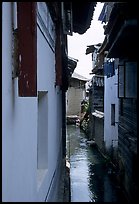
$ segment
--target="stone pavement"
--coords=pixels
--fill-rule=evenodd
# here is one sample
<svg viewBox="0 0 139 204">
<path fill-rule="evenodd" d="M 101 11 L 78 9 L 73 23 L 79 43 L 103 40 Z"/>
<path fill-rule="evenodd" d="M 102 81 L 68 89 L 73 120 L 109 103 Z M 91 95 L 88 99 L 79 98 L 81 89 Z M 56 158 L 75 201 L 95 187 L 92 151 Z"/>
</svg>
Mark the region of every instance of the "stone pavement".
<svg viewBox="0 0 139 204">
<path fill-rule="evenodd" d="M 62 172 L 60 183 L 59 187 L 58 196 L 58 201 L 56 202 L 70 202 L 70 169 L 68 161 L 66 161 L 66 168 L 63 167 Z"/>
</svg>

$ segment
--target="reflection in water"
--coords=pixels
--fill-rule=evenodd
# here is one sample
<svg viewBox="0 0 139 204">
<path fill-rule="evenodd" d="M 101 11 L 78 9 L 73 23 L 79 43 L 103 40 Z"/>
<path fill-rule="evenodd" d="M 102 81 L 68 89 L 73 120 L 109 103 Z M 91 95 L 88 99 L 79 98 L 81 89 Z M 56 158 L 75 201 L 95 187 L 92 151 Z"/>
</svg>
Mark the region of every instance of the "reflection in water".
<svg viewBox="0 0 139 204">
<path fill-rule="evenodd" d="M 66 142 L 67 148 L 67 156 L 70 162 L 70 169 L 71 191 L 71 202 L 118 202 L 123 201 L 121 195 L 119 197 L 118 190 L 118 189 L 108 174 L 108 169 L 106 168 L 104 159 L 98 151 L 98 150 L 92 147 L 88 146 L 86 142 L 87 140 L 84 133 L 80 128 L 73 125 L 68 125 L 67 128 L 67 138 Z"/>
</svg>

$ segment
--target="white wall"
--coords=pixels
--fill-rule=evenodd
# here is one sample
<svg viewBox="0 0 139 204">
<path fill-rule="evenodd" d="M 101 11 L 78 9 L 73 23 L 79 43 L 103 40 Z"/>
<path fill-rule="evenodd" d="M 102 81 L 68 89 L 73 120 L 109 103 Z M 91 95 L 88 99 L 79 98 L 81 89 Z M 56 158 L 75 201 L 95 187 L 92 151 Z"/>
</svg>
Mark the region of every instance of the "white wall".
<svg viewBox="0 0 139 204">
<path fill-rule="evenodd" d="M 37 145 L 38 109 L 38 101 L 37 97 L 18 97 L 18 78 L 12 80 L 12 7 L 12 3 L 8 2 L 3 2 L 2 5 L 2 108 L 2 180 L 2 198 L 4 202 L 23 202 L 44 201 L 48 192 L 51 183 L 58 164 L 59 155 L 60 151 L 62 127 L 61 114 L 61 92 L 57 86 L 55 89 L 55 54 L 48 44 L 38 27 L 37 30 L 37 47 L 38 91 L 46 91 L 48 95 L 47 99 L 48 111 L 48 163 L 47 167 L 40 176 L 41 178 L 41 184 L 38 177 L 37 164 Z M 57 123 L 57 119 L 60 121 Z"/>
<path fill-rule="evenodd" d="M 85 100 L 85 90 L 77 88 L 71 87 L 69 87 L 67 93 L 67 98 L 66 96 L 67 104 L 67 115 L 79 115 L 81 110 L 81 102 L 84 98 Z"/>
<path fill-rule="evenodd" d="M 36 162 L 37 148 L 36 144 L 37 136 L 37 98 L 22 98 L 18 97 L 18 83 L 17 79 L 12 80 L 12 31 L 12 12 L 11 3 L 7 2 L 3 2 L 2 7 L 2 69 L 2 106 L 3 104 L 2 113 L 2 176 L 2 195 L 3 201 L 28 201 L 35 200 L 36 190 Z"/>
<path fill-rule="evenodd" d="M 57 166 L 58 157 L 60 149 L 61 140 L 62 132 L 62 126 L 61 109 L 62 111 L 61 104 L 61 92 L 58 87 L 56 89 L 54 85 L 55 83 L 55 54 L 53 50 L 48 44 L 42 33 L 45 30 L 40 30 L 38 26 L 37 33 L 38 38 L 37 47 L 37 57 L 38 77 L 38 91 L 47 91 L 48 93 L 48 171 L 47 171 L 43 180 L 42 184 L 38 190 L 38 194 L 39 200 L 43 200 L 46 196 L 46 192 L 48 191 L 49 187 L 50 184 L 54 175 L 55 170 Z M 59 124 L 57 124 L 57 121 L 59 121 Z"/>
<path fill-rule="evenodd" d="M 111 104 L 115 104 L 115 121 L 118 122 L 118 97 L 117 93 L 118 93 L 117 87 L 118 75 L 118 71 L 116 68 L 115 72 L 116 71 L 114 76 L 107 78 L 107 76 L 105 76 L 104 81 L 105 79 L 104 92 L 104 139 L 107 150 L 108 149 L 110 148 L 112 144 L 112 140 L 114 140 L 113 143 L 114 147 L 117 147 L 118 143 L 118 125 L 116 122 L 114 127 L 113 125 L 112 127 L 111 122 Z"/>
</svg>

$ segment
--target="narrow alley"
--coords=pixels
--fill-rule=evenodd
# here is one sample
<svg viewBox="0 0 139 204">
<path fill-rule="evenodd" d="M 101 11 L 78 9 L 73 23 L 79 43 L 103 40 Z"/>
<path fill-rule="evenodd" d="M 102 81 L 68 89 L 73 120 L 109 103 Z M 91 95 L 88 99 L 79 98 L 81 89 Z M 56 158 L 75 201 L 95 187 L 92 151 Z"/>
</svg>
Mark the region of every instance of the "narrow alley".
<svg viewBox="0 0 139 204">
<path fill-rule="evenodd" d="M 138 57 L 136 52 L 138 38 L 137 31 L 137 20 L 138 16 L 137 5 L 129 2 L 95 2 L 83 1 L 77 2 L 73 1 L 57 2 L 28 2 L 2 2 L 2 202 L 73 202 L 77 201 L 96 202 L 122 202 L 126 199 L 134 203 L 138 198 L 139 190 L 137 180 L 139 170 L 137 158 L 138 154 L 137 147 L 137 61 Z"/>
<path fill-rule="evenodd" d="M 96 147 L 94 147 L 87 143 L 88 139 L 84 132 L 78 127 L 75 125 L 67 125 L 67 153 L 68 159 L 70 163 L 70 172 L 71 190 L 70 188 L 71 194 L 71 202 L 117 202 L 122 203 L 120 202 L 128 203 L 121 189 L 116 182 L 115 177 L 112 167 L 109 162 L 105 160 Z"/>
</svg>

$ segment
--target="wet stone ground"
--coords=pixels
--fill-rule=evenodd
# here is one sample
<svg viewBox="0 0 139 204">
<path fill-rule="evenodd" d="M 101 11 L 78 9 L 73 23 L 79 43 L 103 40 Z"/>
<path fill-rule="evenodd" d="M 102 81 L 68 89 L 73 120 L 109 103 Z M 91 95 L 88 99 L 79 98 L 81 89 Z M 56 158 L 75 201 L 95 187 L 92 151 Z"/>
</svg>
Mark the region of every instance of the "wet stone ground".
<svg viewBox="0 0 139 204">
<path fill-rule="evenodd" d="M 82 130 L 74 125 L 67 125 L 67 156 L 69 160 L 70 164 L 70 174 L 71 198 L 71 202 L 125 202 L 127 203 L 120 188 L 117 184 L 115 180 L 115 178 L 111 173 L 111 169 L 105 160 L 97 149 L 88 145 L 86 136 Z"/>
</svg>

